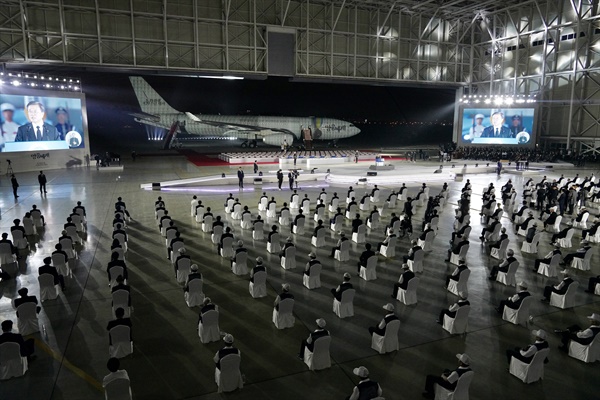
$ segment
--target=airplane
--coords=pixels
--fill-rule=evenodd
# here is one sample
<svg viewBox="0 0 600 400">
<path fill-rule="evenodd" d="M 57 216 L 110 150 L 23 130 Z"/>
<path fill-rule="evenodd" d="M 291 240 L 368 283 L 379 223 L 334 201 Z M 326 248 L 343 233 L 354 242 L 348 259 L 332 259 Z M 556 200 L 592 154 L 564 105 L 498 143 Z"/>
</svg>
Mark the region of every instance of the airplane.
<svg viewBox="0 0 600 400">
<path fill-rule="evenodd" d="M 358 134 L 361 130 L 349 122 L 337 119 L 309 117 L 238 116 L 216 115 L 195 115 L 189 112 L 180 112 L 171 107 L 141 76 L 130 76 L 129 78 L 143 113 L 133 113 L 135 121 L 144 124 L 169 130 L 164 146 L 168 148 L 178 132 L 207 137 L 218 137 L 243 140 L 241 147 L 256 147 L 258 140 L 262 139 L 265 144 L 276 146 L 291 145 L 295 139 L 329 140 L 334 143 L 340 139 L 347 138 Z"/>
</svg>

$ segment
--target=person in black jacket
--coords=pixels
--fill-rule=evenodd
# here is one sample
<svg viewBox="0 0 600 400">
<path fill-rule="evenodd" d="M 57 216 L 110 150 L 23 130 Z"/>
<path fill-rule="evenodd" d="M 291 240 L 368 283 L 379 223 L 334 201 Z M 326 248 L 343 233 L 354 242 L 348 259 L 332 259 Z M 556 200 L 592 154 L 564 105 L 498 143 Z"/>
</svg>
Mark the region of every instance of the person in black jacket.
<svg viewBox="0 0 600 400">
<path fill-rule="evenodd" d="M 4 320 L 1 324 L 2 333 L 0 336 L 0 345 L 4 343 L 15 343 L 19 344 L 20 348 L 20 353 L 22 357 L 27 357 L 28 361 L 35 359 L 34 352 L 35 350 L 34 339 L 32 338 L 24 340 L 22 335 L 17 333 L 12 333 L 13 324 L 12 320 Z"/>
<path fill-rule="evenodd" d="M 366 243 L 365 246 L 365 251 L 362 252 L 357 266 L 358 266 L 358 274 L 360 274 L 360 270 L 361 266 L 367 267 L 367 262 L 370 257 L 375 255 L 375 252 L 371 250 L 372 247 L 370 243 Z"/>
<path fill-rule="evenodd" d="M 315 321 L 317 325 L 317 329 L 315 331 L 311 332 L 308 338 L 303 340 L 301 344 L 300 351 L 297 357 L 304 361 L 305 350 L 307 349 L 311 352 L 315 351 L 314 350 L 314 345 L 316 340 L 320 338 L 329 336 L 329 332 L 325 329 L 326 321 L 322 318 L 320 318 Z"/>
<path fill-rule="evenodd" d="M 332 288 L 331 291 L 332 294 L 336 300 L 341 301 L 342 293 L 346 290 L 351 289 L 354 287 L 353 286 L 350 282 L 351 277 L 349 273 L 344 273 L 343 278 L 343 282 L 336 288 Z"/>
<path fill-rule="evenodd" d="M 384 336 L 388 324 L 393 321 L 399 319 L 394 313 L 395 308 L 391 303 L 387 303 L 382 307 L 386 312 L 384 316 L 378 325 L 374 327 L 369 327 L 369 331 L 370 335 L 377 334 L 381 336 Z"/>
</svg>

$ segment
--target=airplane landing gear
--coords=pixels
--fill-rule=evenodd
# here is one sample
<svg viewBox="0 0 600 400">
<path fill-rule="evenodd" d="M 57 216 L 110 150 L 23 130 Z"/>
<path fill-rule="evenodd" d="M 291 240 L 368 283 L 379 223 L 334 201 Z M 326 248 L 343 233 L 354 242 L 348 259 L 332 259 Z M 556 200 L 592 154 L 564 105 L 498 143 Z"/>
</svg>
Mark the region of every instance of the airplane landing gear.
<svg viewBox="0 0 600 400">
<path fill-rule="evenodd" d="M 251 141 L 246 140 L 242 142 L 241 145 L 242 148 L 248 148 L 246 147 L 252 148 L 256 148 L 257 146 L 257 141 L 255 140 L 249 140 Z"/>
<path fill-rule="evenodd" d="M 248 146 L 248 141 L 243 141 L 240 146 L 243 148 L 249 147 Z"/>
<path fill-rule="evenodd" d="M 257 146 L 257 141 L 255 140 L 253 140 L 249 142 L 249 147 L 252 148 L 256 148 Z"/>
</svg>

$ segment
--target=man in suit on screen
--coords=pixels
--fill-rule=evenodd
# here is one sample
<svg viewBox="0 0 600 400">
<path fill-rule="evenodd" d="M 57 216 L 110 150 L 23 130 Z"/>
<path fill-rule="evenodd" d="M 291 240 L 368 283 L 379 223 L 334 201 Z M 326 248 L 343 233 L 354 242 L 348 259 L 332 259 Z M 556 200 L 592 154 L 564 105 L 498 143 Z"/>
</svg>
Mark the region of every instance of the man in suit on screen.
<svg viewBox="0 0 600 400">
<path fill-rule="evenodd" d="M 15 142 L 40 141 L 51 141 L 60 140 L 59 134 L 54 126 L 50 124 L 44 123 L 45 111 L 44 105 L 38 101 L 30 101 L 26 107 L 26 112 L 30 122 L 19 127 L 16 135 Z"/>
<path fill-rule="evenodd" d="M 511 132 L 509 128 L 504 125 L 505 118 L 504 114 L 500 111 L 496 111 L 490 116 L 491 126 L 486 127 L 483 131 L 481 135 L 482 138 L 511 138 Z"/>
</svg>

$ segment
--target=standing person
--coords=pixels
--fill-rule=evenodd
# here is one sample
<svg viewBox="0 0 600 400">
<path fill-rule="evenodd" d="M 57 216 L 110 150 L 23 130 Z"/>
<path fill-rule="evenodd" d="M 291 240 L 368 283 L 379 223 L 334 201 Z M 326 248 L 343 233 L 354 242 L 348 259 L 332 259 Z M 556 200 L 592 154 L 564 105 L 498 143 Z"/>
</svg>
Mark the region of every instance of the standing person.
<svg viewBox="0 0 600 400">
<path fill-rule="evenodd" d="M 500 176 L 501 174 L 502 168 L 502 164 L 501 160 L 498 160 L 497 165 L 497 175 Z"/>
<path fill-rule="evenodd" d="M 282 188 L 282 184 L 284 177 L 283 173 L 281 169 L 280 168 L 277 172 L 278 188 L 281 192 Z"/>
<path fill-rule="evenodd" d="M 40 187 L 40 192 L 45 194 L 47 193 L 46 188 L 47 179 L 43 171 L 40 171 L 40 173 L 38 176 L 38 180 Z"/>
<path fill-rule="evenodd" d="M 295 179 L 293 170 L 288 173 L 289 184 L 290 190 L 293 190 L 294 181 Z"/>
<path fill-rule="evenodd" d="M 296 166 L 297 162 L 297 154 L 298 153 L 294 152 L 293 157 L 294 166 Z"/>
<path fill-rule="evenodd" d="M 134 161 L 136 161 L 137 154 L 135 150 L 134 149 L 131 153 L 132 161 L 136 162 Z"/>
<path fill-rule="evenodd" d="M 259 168 L 257 162 L 257 160 L 255 160 L 253 166 L 253 170 L 255 175 L 257 173 Z"/>
<path fill-rule="evenodd" d="M 14 174 L 12 174 L 11 177 L 11 183 L 13 191 L 14 197 L 15 199 L 19 197 L 17 193 L 19 185 L 19 184 Z"/>
<path fill-rule="evenodd" d="M 358 151 L 355 151 L 354 157 L 355 159 L 355 163 L 358 163 L 359 158 L 359 154 Z"/>
<path fill-rule="evenodd" d="M 243 185 L 244 173 L 242 169 L 242 167 L 239 167 L 237 174 L 239 182 L 239 188 L 242 189 L 243 189 Z"/>
</svg>

